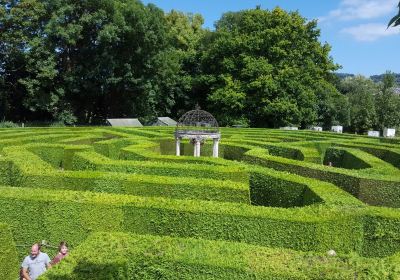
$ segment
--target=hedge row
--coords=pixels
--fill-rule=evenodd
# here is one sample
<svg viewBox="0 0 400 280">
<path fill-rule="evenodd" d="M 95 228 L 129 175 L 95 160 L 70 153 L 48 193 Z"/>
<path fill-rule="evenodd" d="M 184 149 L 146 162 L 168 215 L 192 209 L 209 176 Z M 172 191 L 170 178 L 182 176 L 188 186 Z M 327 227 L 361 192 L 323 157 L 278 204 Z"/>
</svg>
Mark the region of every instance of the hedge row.
<svg viewBox="0 0 400 280">
<path fill-rule="evenodd" d="M 264 148 L 264 149 L 268 150 L 268 153 L 272 155 L 291 159 L 300 160 L 304 160 L 304 156 L 302 152 L 298 149 L 297 148 L 280 146 L 279 144 L 267 143 L 265 141 L 261 142 L 261 141 L 248 140 L 242 141 L 243 140 L 238 141 L 236 140 L 234 141 L 229 141 L 229 143 L 233 143 L 237 145 L 239 141 L 239 143 L 243 142 L 248 145 L 252 145 L 256 147 Z"/>
<path fill-rule="evenodd" d="M 357 279 L 396 279 L 400 277 L 400 273 L 394 266 L 394 262 L 391 258 L 379 259 L 367 259 L 356 256 L 327 257 L 321 254 L 308 254 L 285 249 L 276 249 L 238 243 L 141 235 L 130 235 L 122 233 L 97 233 L 89 237 L 87 241 L 54 268 L 43 275 L 39 280 L 105 279 L 103 280 L 116 279 L 142 280 L 149 279 L 272 279 L 292 280 L 309 279 L 353 280 L 357 274 Z"/>
<path fill-rule="evenodd" d="M 387 175 L 383 175 L 378 172 L 374 172 L 369 169 L 368 173 L 356 170 L 349 170 L 338 168 L 323 166 L 315 164 L 277 157 L 269 155 L 264 150 L 258 149 L 254 149 L 247 152 L 244 159 L 247 162 L 271 168 L 282 171 L 286 171 L 303 176 L 313 178 L 324 181 L 330 182 L 340 187 L 366 203 L 372 205 L 376 205 L 392 207 L 400 207 L 400 177 L 395 173 L 391 176 Z"/>
<path fill-rule="evenodd" d="M 384 147 L 376 146 L 363 144 L 345 143 L 339 143 L 335 145 L 337 145 L 343 147 L 345 147 L 356 148 L 371 154 L 378 158 L 382 159 L 384 161 L 389 163 L 398 168 L 400 168 L 400 148 Z"/>
<path fill-rule="evenodd" d="M 123 128 L 117 127 L 112 129 L 112 131 L 114 131 L 126 133 L 132 136 L 144 136 L 148 138 L 154 138 L 166 136 L 166 134 L 161 132 L 157 132 L 146 129 L 140 128 Z"/>
<path fill-rule="evenodd" d="M 326 166 L 330 162 L 333 166 L 342 168 L 351 169 L 362 169 L 371 168 L 372 166 L 365 161 L 362 157 L 358 157 L 355 153 L 359 151 L 353 149 L 337 148 L 328 148 L 325 155 L 324 159 L 324 163 Z"/>
<path fill-rule="evenodd" d="M 67 137 L 73 137 L 76 135 L 69 133 L 61 133 L 59 134 L 48 134 L 31 136 L 29 135 L 22 137 L 16 137 L 8 139 L 0 139 L 0 152 L 4 147 L 16 145 L 21 145 L 29 143 L 42 143 L 46 141 L 54 141 L 59 139 L 63 139 Z"/>
<path fill-rule="evenodd" d="M 22 147 L 17 149 L 26 149 L 32 152 L 37 155 L 46 162 L 51 164 L 55 169 L 63 168 L 64 169 L 72 169 L 72 164 L 74 157 L 76 153 L 88 150 L 93 150 L 93 147 L 88 145 L 77 145 L 55 144 L 27 144 Z"/>
<path fill-rule="evenodd" d="M 130 194 L 144 196 L 159 196 L 184 199 L 197 199 L 223 201 L 232 202 L 249 203 L 249 193 L 248 182 L 244 182 L 224 180 L 219 180 L 204 178 L 177 177 L 136 174 L 132 174 L 112 172 L 88 171 L 76 171 L 54 170 L 50 164 L 43 161 L 37 156 L 21 147 L 9 147 L 4 149 L 7 158 L 0 159 L 0 183 L 21 187 L 55 189 L 63 189 L 113 193 Z M 245 172 L 241 171 L 241 175 L 245 176 Z"/>
<path fill-rule="evenodd" d="M 93 144 L 94 149 L 96 152 L 113 159 L 119 159 L 120 157 L 122 147 L 123 148 L 133 144 L 137 144 L 138 142 L 137 140 L 129 138 L 118 138 L 116 139 L 112 139 L 101 141 L 99 141 Z"/>
<path fill-rule="evenodd" d="M 152 175 L 165 176 L 180 177 L 203 178 L 223 180 L 229 180 L 246 183 L 248 182 L 248 178 L 247 174 L 243 168 L 236 166 L 229 167 L 223 166 L 212 166 L 201 164 L 186 164 L 149 161 L 129 161 L 113 160 L 90 151 L 76 153 L 73 158 L 72 165 L 73 170 L 94 170 L 110 172 L 120 172 Z"/>
<path fill-rule="evenodd" d="M 92 231 L 121 231 L 142 234 L 168 235 L 182 237 L 193 237 L 206 239 L 227 240 L 249 243 L 264 246 L 282 247 L 305 251 L 323 251 L 334 249 L 339 252 L 349 252 L 353 251 L 370 256 L 384 256 L 400 250 L 400 232 L 393 232 L 392 223 L 382 224 L 379 229 L 366 227 L 364 216 L 372 217 L 378 221 L 391 220 L 396 224 L 400 219 L 400 213 L 392 211 L 375 215 L 374 212 L 356 203 L 344 205 L 316 205 L 300 208 L 291 208 L 257 207 L 244 204 L 213 202 L 209 201 L 177 200 L 82 192 L 43 190 L 25 188 L 3 187 L 0 190 L 0 220 L 9 224 L 16 239 L 20 242 L 30 243 L 35 240 L 47 239 L 52 243 L 65 239 L 75 245 L 81 243 Z M 364 236 L 368 236 L 368 246 L 364 246 Z M 322 193 L 328 184 L 319 188 Z M 30 227 L 23 226 L 30 223 Z"/>
<path fill-rule="evenodd" d="M 228 162 L 222 158 L 200 157 L 186 156 L 182 156 L 178 157 L 174 155 L 160 155 L 160 143 L 158 142 L 142 141 L 140 144 L 132 145 L 121 149 L 121 154 L 120 158 L 124 160 L 150 160 L 167 162 L 188 163 L 206 163 L 212 165 L 223 165 L 228 166 L 234 165 L 234 162 Z"/>
<path fill-rule="evenodd" d="M 93 147 L 85 145 L 40 144 L 33 144 L 23 146 L 41 157 L 40 158 L 51 164 L 54 168 L 58 168 L 62 167 L 66 169 L 81 170 L 97 170 L 117 172 L 135 173 L 153 175 L 178 176 L 198 178 L 226 179 L 235 181 L 248 182 L 248 178 L 242 167 L 238 166 L 227 167 L 223 166 L 210 166 L 199 163 L 206 163 L 213 160 L 220 162 L 218 159 L 211 159 L 194 161 L 194 165 L 187 165 L 185 161 L 168 162 L 138 161 L 113 160 L 102 155 L 107 154 L 108 156 L 111 149 L 117 154 L 118 148 L 114 144 L 118 146 L 133 142 L 129 139 L 114 139 L 94 143 L 94 150 L 99 151 L 101 146 L 101 155 L 93 152 Z M 232 149 L 230 157 L 234 157 L 234 150 Z M 247 149 L 241 152 L 242 155 Z M 152 143 L 149 145 L 156 145 Z"/>
<path fill-rule="evenodd" d="M 320 141 L 315 140 L 309 141 L 302 141 L 294 143 L 291 144 L 302 152 L 304 156 L 304 161 L 306 161 L 320 164 L 323 163 L 323 162 L 325 155 L 327 149 L 332 146 L 332 142 L 326 139 L 324 139 Z"/>
<path fill-rule="evenodd" d="M 387 174 L 389 175 L 398 173 L 400 176 L 400 171 L 392 165 L 385 161 L 365 151 L 359 149 L 338 147 L 333 147 L 328 149 L 324 161 L 325 164 L 330 161 L 333 162 L 333 165 L 339 167 L 349 169 L 362 169 L 373 168 L 365 171 L 369 173 L 372 171 L 378 174 Z"/>
<path fill-rule="evenodd" d="M 345 205 L 348 207 L 361 207 L 365 205 L 359 200 L 350 195 L 346 192 L 330 184 L 284 172 L 280 172 L 270 169 L 253 167 L 249 167 L 250 179 L 250 196 L 253 204 L 258 205 L 277 207 L 292 207 L 310 205 L 316 203 L 323 203 L 327 205 Z"/>
<path fill-rule="evenodd" d="M 1 279 L 6 280 L 13 280 L 17 279 L 19 270 L 18 269 L 19 262 L 16 247 L 9 228 L 6 224 L 0 224 L 0 271 Z"/>
</svg>

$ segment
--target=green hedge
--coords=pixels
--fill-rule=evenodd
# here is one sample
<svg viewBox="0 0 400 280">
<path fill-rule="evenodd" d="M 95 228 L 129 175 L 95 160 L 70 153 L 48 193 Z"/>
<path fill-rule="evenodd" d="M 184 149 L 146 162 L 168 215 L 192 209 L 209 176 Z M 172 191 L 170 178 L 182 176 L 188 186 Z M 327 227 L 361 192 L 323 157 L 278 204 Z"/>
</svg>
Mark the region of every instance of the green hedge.
<svg viewBox="0 0 400 280">
<path fill-rule="evenodd" d="M 297 207 L 309 205 L 318 202 L 322 202 L 323 200 L 310 190 L 306 185 L 287 181 L 280 179 L 274 178 L 270 176 L 266 176 L 260 173 L 252 172 L 250 179 L 250 199 L 253 205 L 258 205 L 274 207 Z"/>
<path fill-rule="evenodd" d="M 67 137 L 73 137 L 76 135 L 69 133 L 62 133 L 58 134 L 47 134 L 41 135 L 36 134 L 32 136 L 31 135 L 27 135 L 23 137 L 15 137 L 8 139 L 0 139 L 0 152 L 4 147 L 16 145 L 21 145 L 29 143 L 42 143 L 48 141 L 53 141 L 57 140 L 64 139 Z"/>
<path fill-rule="evenodd" d="M 330 206 L 362 207 L 366 206 L 359 200 L 331 184 L 312 179 L 299 176 L 285 172 L 279 172 L 275 170 L 265 168 L 249 167 L 250 179 L 250 195 L 253 201 L 257 201 L 259 205 L 286 207 L 300 206 L 309 205 L 315 203 L 323 203 Z M 282 191 L 284 196 L 277 196 Z M 294 202 L 291 204 L 288 202 Z"/>
<path fill-rule="evenodd" d="M 213 165 L 232 165 L 232 162 L 228 162 L 221 158 L 201 157 L 186 156 L 182 156 L 178 157 L 174 155 L 160 155 L 160 144 L 156 142 L 143 141 L 139 144 L 135 145 L 131 145 L 127 147 L 121 149 L 121 154 L 120 158 L 124 160 L 150 160 L 167 162 L 188 163 L 205 163 Z"/>
<path fill-rule="evenodd" d="M 320 279 L 353 280 L 357 274 L 357 279 L 397 279 L 400 275 L 400 271 L 396 269 L 394 260 L 388 258 L 380 260 L 376 259 L 368 259 L 355 256 L 340 255 L 340 257 L 331 257 L 321 254 L 308 254 L 290 250 L 261 247 L 238 243 L 164 237 L 144 235 L 131 235 L 120 233 L 99 233 L 90 236 L 86 242 L 54 268 L 43 275 L 39 280 L 105 279 L 136 279 L 140 280 L 151 279 L 269 279 L 278 280 Z"/>
<path fill-rule="evenodd" d="M 16 247 L 9 228 L 6 224 L 0 224 L 0 271 L 1 279 L 6 280 L 13 280 L 17 279 L 19 271 L 19 262 Z"/>
<path fill-rule="evenodd" d="M 366 144 L 348 143 L 339 143 L 336 145 L 345 147 L 356 148 L 369 153 L 389 163 L 398 168 L 400 168 L 400 152 L 399 148 L 388 147 L 374 146 Z"/>
<path fill-rule="evenodd" d="M 326 164 L 327 166 L 329 162 L 331 162 L 333 166 L 341 168 L 352 169 L 361 169 L 370 168 L 371 166 L 362 159 L 363 158 L 358 157 L 348 149 L 338 148 L 328 148 L 326 151 L 324 161 L 325 166 Z"/>
<path fill-rule="evenodd" d="M 9 147 L 4 150 L 8 160 L 0 160 L 1 183 L 19 187 L 41 188 L 52 189 L 63 189 L 113 193 L 130 194 L 144 196 L 159 196 L 184 199 L 197 199 L 223 201 L 232 202 L 249 203 L 249 193 L 248 182 L 243 181 L 218 180 L 205 178 L 209 169 L 203 170 L 204 178 L 177 177 L 140 174 L 132 174 L 112 172 L 90 171 L 72 171 L 54 170 L 50 164 L 45 162 L 31 152 L 20 147 Z M 229 176 L 238 178 L 247 174 L 237 169 L 236 175 L 225 168 L 225 173 L 232 174 Z"/>
<path fill-rule="evenodd" d="M 309 207 L 285 209 L 281 208 L 257 207 L 243 204 L 182 200 L 170 200 L 159 198 L 147 198 L 130 196 L 49 190 L 45 192 L 34 189 L 1 187 L 0 192 L 0 220 L 8 223 L 14 234 L 15 240 L 24 241 L 28 244 L 36 240 L 46 239 L 54 244 L 60 240 L 67 240 L 74 245 L 80 244 L 92 231 L 120 231 L 145 234 L 167 235 L 181 237 L 193 237 L 207 239 L 236 241 L 265 246 L 282 247 L 305 251 L 325 251 L 333 248 L 340 253 L 355 252 L 366 255 L 383 256 L 393 252 L 394 248 L 400 249 L 400 242 L 378 237 L 367 242 L 378 244 L 382 248 L 377 252 L 363 247 L 364 235 L 369 235 L 365 230 L 364 214 L 375 216 L 377 220 L 390 218 L 396 221 L 400 221 L 400 213 L 396 212 L 374 214 L 366 208 L 355 205 L 351 206 L 328 206 L 318 205 Z M 398 238 L 400 233 L 387 229 Z M 30 227 L 23 226 L 30 223 Z"/>
<path fill-rule="evenodd" d="M 370 214 L 366 213 L 368 214 L 364 217 L 364 233 L 365 231 L 362 254 L 366 256 L 383 255 L 391 255 L 399 252 L 399 248 L 400 236 L 399 234 L 400 222 L 397 218 L 397 215 L 393 213 L 390 209 L 371 207 L 369 210 Z"/>
<path fill-rule="evenodd" d="M 27 149 L 27 150 L 32 152 L 37 155 L 43 160 L 48 163 L 49 163 L 56 169 L 64 168 L 65 169 L 72 169 L 72 163 L 75 153 L 84 151 L 89 150 L 93 150 L 93 147 L 86 145 L 76 145 L 54 144 L 27 144 L 29 145 L 24 145 L 23 149 Z"/>
<path fill-rule="evenodd" d="M 75 153 L 72 163 L 72 170 L 94 170 L 110 172 L 120 172 L 141 174 L 180 177 L 203 178 L 223 180 L 229 180 L 247 183 L 248 181 L 248 177 L 243 167 L 235 166 L 213 166 L 202 164 L 186 164 L 170 162 L 140 161 L 133 161 L 113 160 L 90 151 L 88 152 Z"/>
<path fill-rule="evenodd" d="M 113 139 L 95 142 L 93 146 L 95 151 L 107 157 L 114 159 L 119 159 L 121 156 L 121 149 L 130 145 L 138 143 L 135 140 L 127 138 L 121 138 L 117 139 Z"/>
<path fill-rule="evenodd" d="M 390 176 L 381 174 L 368 169 L 368 173 L 356 170 L 349 170 L 331 167 L 323 166 L 315 164 L 276 157 L 266 154 L 264 150 L 258 149 L 254 149 L 246 153 L 244 160 L 249 163 L 263 166 L 275 169 L 281 171 L 285 171 L 307 177 L 309 177 L 324 181 L 330 182 L 340 187 L 361 200 L 371 205 L 378 205 L 390 207 L 400 207 L 400 179 L 397 172 Z"/>
</svg>

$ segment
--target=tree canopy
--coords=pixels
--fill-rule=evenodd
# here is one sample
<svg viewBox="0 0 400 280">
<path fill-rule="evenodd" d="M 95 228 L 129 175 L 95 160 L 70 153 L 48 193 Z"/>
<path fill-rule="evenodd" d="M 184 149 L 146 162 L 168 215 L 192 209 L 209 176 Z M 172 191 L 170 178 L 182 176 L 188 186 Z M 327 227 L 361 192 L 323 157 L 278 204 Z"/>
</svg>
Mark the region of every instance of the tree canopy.
<svg viewBox="0 0 400 280">
<path fill-rule="evenodd" d="M 358 77 L 340 82 L 334 73 L 339 67 L 330 56 L 330 46 L 319 41 L 320 32 L 315 20 L 308 21 L 297 12 L 288 12 L 278 8 L 272 10 L 254 9 L 226 13 L 216 22 L 215 31 L 203 28 L 203 17 L 198 14 L 188 14 L 173 10 L 167 13 L 152 4 L 145 5 L 138 0 L 22 0 L 0 1 L 0 119 L 19 122 L 40 121 L 86 124 L 102 124 L 110 117 L 137 117 L 146 123 L 158 116 L 178 117 L 198 104 L 215 115 L 221 125 L 241 124 L 262 127 L 277 127 L 291 125 L 305 127 L 318 124 L 328 128 L 334 124 L 341 124 L 361 133 L 370 127 L 399 126 L 400 119 L 395 112 L 400 111 L 400 104 L 389 79 L 378 87 L 369 80 Z"/>
<path fill-rule="evenodd" d="M 306 126 L 316 121 L 317 117 L 316 95 L 317 85 L 327 81 L 332 72 L 338 68 L 329 56 L 330 47 L 326 44 L 322 45 L 318 40 L 320 32 L 317 28 L 316 21 L 308 21 L 296 12 L 289 13 L 277 8 L 271 11 L 258 9 L 227 13 L 217 22 L 215 32 L 205 39 L 206 47 L 200 50 L 201 67 L 200 80 L 207 92 L 207 102 L 211 103 L 210 107 L 215 113 L 224 115 L 225 124 L 231 124 L 238 121 L 246 121 L 255 126 L 276 127 L 289 124 Z"/>
<path fill-rule="evenodd" d="M 0 49 L 2 74 L 2 107 L 6 111 L 2 114 L 8 118 L 18 115 L 20 119 L 33 118 L 47 118 L 62 119 L 71 122 L 77 119 L 82 122 L 95 123 L 111 116 L 125 117 L 131 115 L 144 116 L 154 114 L 158 110 L 166 109 L 157 102 L 169 104 L 164 98 L 163 83 L 170 82 L 158 78 L 173 67 L 169 62 L 170 58 L 166 53 L 169 49 L 166 24 L 163 11 L 152 5 L 145 6 L 138 1 L 132 0 L 102 0 L 98 1 L 86 0 L 81 1 L 61 0 L 21 0 L 2 5 L 2 11 L 0 20 L 2 28 Z"/>
</svg>

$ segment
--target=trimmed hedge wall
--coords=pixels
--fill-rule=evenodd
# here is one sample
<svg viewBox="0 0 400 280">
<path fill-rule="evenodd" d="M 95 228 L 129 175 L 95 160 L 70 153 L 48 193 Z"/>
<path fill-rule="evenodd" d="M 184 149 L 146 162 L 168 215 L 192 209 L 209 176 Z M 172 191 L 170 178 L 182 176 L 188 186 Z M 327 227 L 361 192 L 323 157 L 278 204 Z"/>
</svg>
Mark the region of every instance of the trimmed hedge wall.
<svg viewBox="0 0 400 280">
<path fill-rule="evenodd" d="M 8 223 L 13 231 L 16 240 L 30 243 L 35 240 L 47 239 L 53 244 L 64 239 L 75 245 L 81 243 L 91 231 L 124 231 L 142 234 L 153 234 L 228 240 L 237 241 L 268 246 L 293 248 L 308 251 L 324 251 L 334 247 L 340 252 L 360 251 L 362 244 L 362 222 L 357 220 L 356 216 L 343 215 L 340 210 L 332 210 L 326 213 L 320 208 L 299 210 L 295 209 L 290 211 L 285 209 L 257 207 L 239 204 L 181 200 L 167 200 L 160 198 L 146 198 L 116 195 L 47 190 L 45 194 L 41 190 L 14 188 L 0 188 L 0 202 L 3 206 L 0 212 L 0 219 Z M 24 226 L 31 220 L 38 221 L 29 228 Z"/>
<path fill-rule="evenodd" d="M 168 176 L 162 176 L 93 171 L 71 171 L 53 170 L 51 165 L 43 161 L 38 157 L 29 151 L 19 148 L 10 147 L 5 149 L 8 160 L 0 160 L 1 183 L 20 187 L 56 189 L 63 189 L 112 193 L 131 194 L 145 196 L 159 196 L 186 199 L 200 199 L 233 202 L 249 203 L 249 192 L 248 183 L 225 180 L 224 181 L 212 179 L 182 177 L 176 178 Z M 246 175 L 242 172 L 234 175 Z M 205 177 L 208 172 L 203 172 Z"/>
<path fill-rule="evenodd" d="M 1 279 L 6 280 L 13 280 L 17 279 L 19 271 L 19 262 L 16 247 L 9 228 L 6 224 L 0 224 L 0 271 Z"/>
<path fill-rule="evenodd" d="M 282 207 L 286 208 L 291 207 L 297 207 L 309 205 L 318 202 L 323 202 L 323 200 L 314 193 L 305 185 L 279 179 L 264 175 L 260 173 L 253 172 L 250 178 L 250 200 L 253 205 L 257 205 L 275 207 Z"/>
<path fill-rule="evenodd" d="M 324 181 L 330 182 L 340 187 L 361 200 L 371 205 L 378 205 L 390 207 L 400 207 L 400 177 L 395 175 L 390 176 L 379 174 L 373 172 L 365 173 L 355 170 L 349 170 L 324 166 L 282 158 L 267 155 L 264 150 L 254 149 L 246 153 L 244 160 L 249 163 L 263 166 L 275 169 L 281 171 L 286 171 L 303 176 L 313 178 Z"/>
<path fill-rule="evenodd" d="M 238 243 L 164 237 L 144 235 L 131 235 L 120 233 L 98 233 L 89 237 L 87 241 L 54 268 L 43 275 L 39 280 L 105 279 L 149 280 L 154 279 L 265 279 L 278 280 L 320 279 L 353 280 L 356 274 L 358 279 L 382 279 L 374 276 L 381 277 L 385 274 L 385 279 L 396 279 L 400 276 L 400 272 L 394 266 L 394 260 L 387 258 L 382 260 L 361 258 L 354 255 L 350 256 L 330 257 L 320 254 L 309 254 L 283 249 L 276 249 Z"/>
<path fill-rule="evenodd" d="M 364 203 L 340 189 L 331 184 L 299 176 L 285 172 L 279 172 L 272 169 L 252 167 L 249 168 L 250 176 L 250 197 L 262 205 L 267 205 L 271 201 L 269 195 L 270 192 L 274 192 L 274 189 L 282 190 L 286 196 L 286 199 L 289 200 L 294 197 L 296 201 L 302 201 L 301 205 L 309 205 L 315 203 L 323 203 L 326 205 L 331 205 L 353 207 L 365 207 Z M 274 198 L 276 203 L 280 205 L 284 203 L 286 204 L 285 199 L 279 198 L 276 196 Z M 269 205 L 273 207 L 277 205 Z M 267 202 L 263 201 L 265 198 Z M 304 190 L 301 192 L 298 190 Z"/>
<path fill-rule="evenodd" d="M 355 205 L 340 207 L 332 205 L 328 207 L 319 206 L 289 209 L 258 207 L 241 204 L 183 200 L 168 200 L 160 198 L 145 198 L 129 196 L 48 190 L 44 194 L 41 190 L 1 187 L 0 192 L 0 220 L 8 223 L 17 241 L 28 243 L 45 238 L 54 244 L 60 240 L 67 240 L 74 245 L 80 244 L 92 231 L 122 231 L 143 234 L 153 234 L 244 242 L 264 246 L 282 247 L 305 251 L 326 251 L 334 248 L 339 254 L 354 251 L 361 254 L 377 256 L 384 256 L 393 252 L 394 248 L 400 249 L 400 242 L 378 237 L 367 242 L 375 244 L 379 243 L 381 249 L 377 252 L 363 246 L 364 235 L 369 236 L 365 229 L 364 213 L 374 216 L 377 221 L 389 218 L 400 222 L 400 213 L 380 213 L 376 215 L 366 208 Z M 381 227 L 381 232 L 393 235 L 400 240 L 400 232 L 392 232 L 392 228 Z M 33 220 L 38 221 L 29 227 L 23 226 Z"/>
<path fill-rule="evenodd" d="M 72 170 L 94 170 L 110 172 L 120 172 L 142 174 L 166 176 L 179 177 L 204 178 L 224 180 L 229 180 L 246 183 L 248 182 L 248 176 L 243 167 L 235 166 L 212 166 L 201 164 L 186 164 L 149 161 L 133 161 L 113 160 L 92 152 L 83 152 L 75 154 L 72 164 Z"/>
<path fill-rule="evenodd" d="M 374 146 L 366 144 L 361 144 L 349 143 L 343 142 L 345 143 L 341 143 L 335 144 L 342 147 L 345 147 L 356 148 L 371 154 L 378 158 L 382 159 L 382 160 L 387 162 L 398 168 L 400 168 L 400 152 L 399 148 L 395 149 L 394 147 L 388 147 Z"/>
<path fill-rule="evenodd" d="M 137 144 L 137 141 L 127 138 L 120 138 L 116 139 L 113 139 L 95 142 L 93 146 L 95 151 L 103 155 L 112 159 L 119 159 L 121 156 L 121 149 L 128 146 L 133 144 Z"/>
<path fill-rule="evenodd" d="M 365 161 L 360 158 L 356 156 L 348 150 L 346 149 L 332 148 L 328 148 L 326 151 L 324 161 L 324 165 L 328 165 L 330 161 L 334 167 L 344 168 L 349 169 L 362 169 L 369 168 L 372 166 L 368 164 Z"/>
<path fill-rule="evenodd" d="M 220 158 L 203 157 L 183 156 L 177 157 L 174 155 L 160 155 L 160 144 L 158 143 L 147 141 L 143 141 L 139 144 L 135 145 L 131 145 L 127 147 L 121 149 L 122 151 L 119 159 L 128 160 L 150 160 L 167 162 L 188 163 L 205 163 L 213 165 L 231 165 L 232 163 Z"/>
</svg>

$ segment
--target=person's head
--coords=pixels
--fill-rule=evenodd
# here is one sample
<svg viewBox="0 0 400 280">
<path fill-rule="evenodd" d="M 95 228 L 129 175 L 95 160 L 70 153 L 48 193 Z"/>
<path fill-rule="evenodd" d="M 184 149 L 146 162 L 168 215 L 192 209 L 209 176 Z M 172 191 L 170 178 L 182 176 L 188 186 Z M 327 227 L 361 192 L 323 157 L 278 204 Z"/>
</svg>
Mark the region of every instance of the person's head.
<svg viewBox="0 0 400 280">
<path fill-rule="evenodd" d="M 37 256 L 40 252 L 40 247 L 41 247 L 39 243 L 36 243 L 32 245 L 31 250 L 31 255 L 33 258 L 37 257 Z"/>
<path fill-rule="evenodd" d="M 67 242 L 63 241 L 61 241 L 58 248 L 59 252 L 64 255 L 68 253 L 68 246 Z"/>
</svg>

